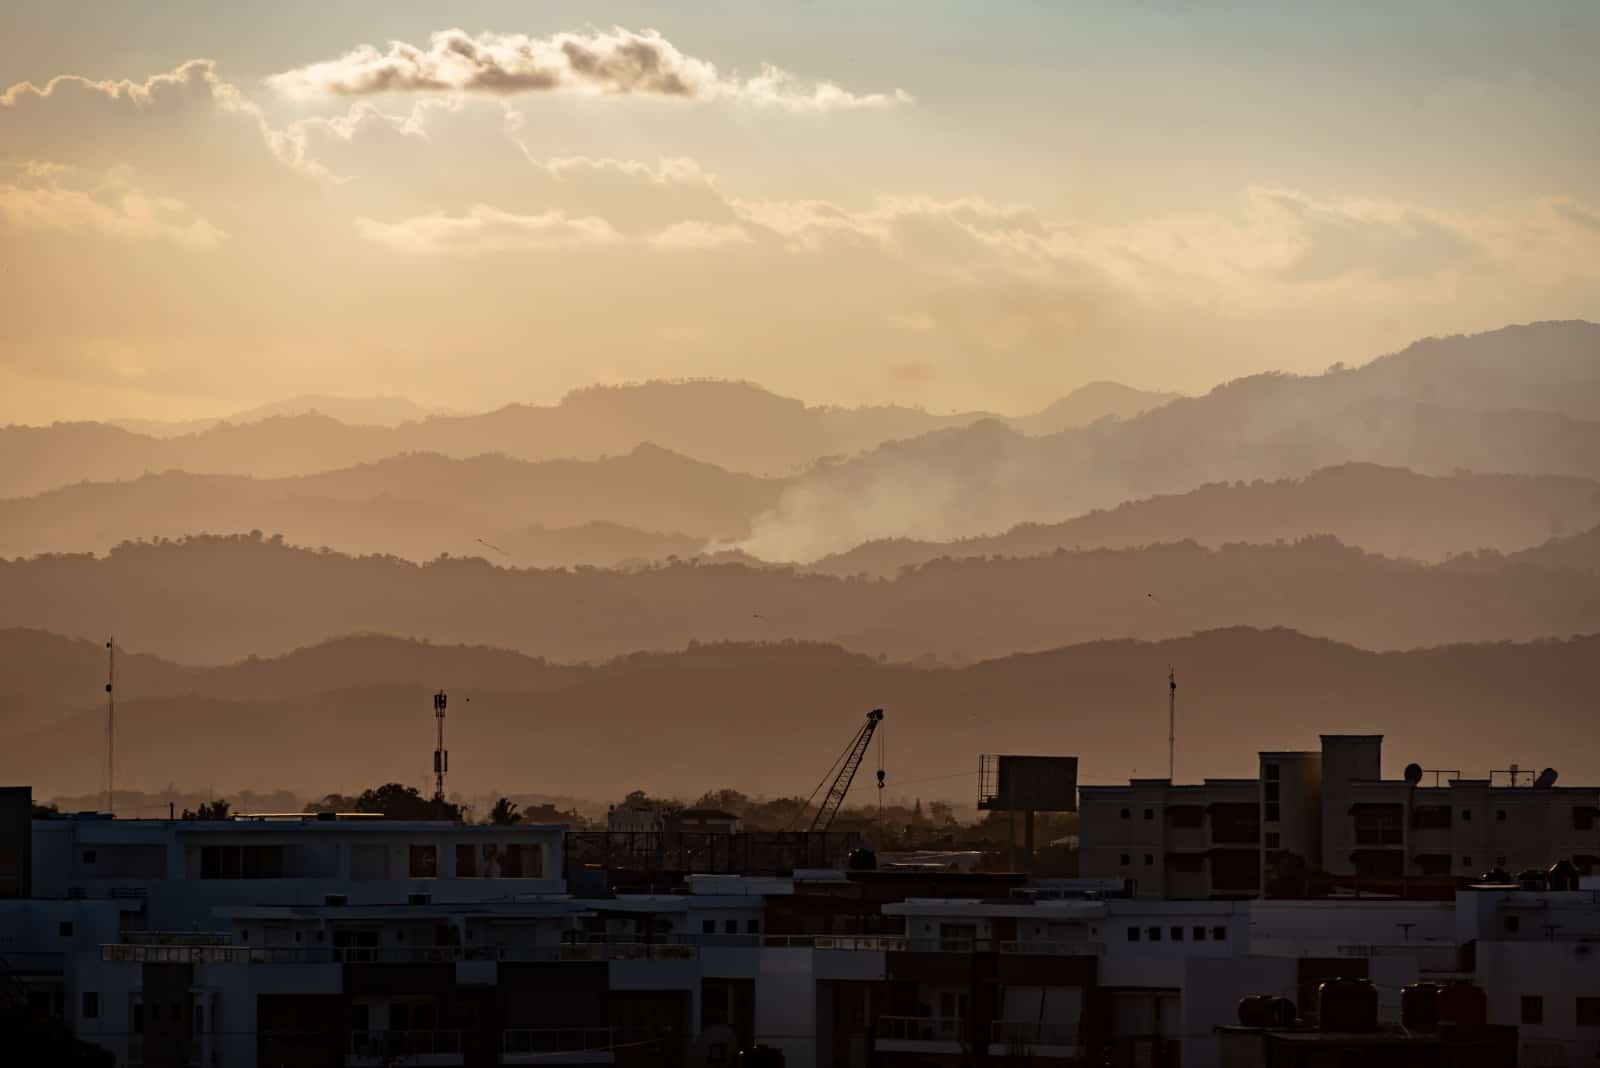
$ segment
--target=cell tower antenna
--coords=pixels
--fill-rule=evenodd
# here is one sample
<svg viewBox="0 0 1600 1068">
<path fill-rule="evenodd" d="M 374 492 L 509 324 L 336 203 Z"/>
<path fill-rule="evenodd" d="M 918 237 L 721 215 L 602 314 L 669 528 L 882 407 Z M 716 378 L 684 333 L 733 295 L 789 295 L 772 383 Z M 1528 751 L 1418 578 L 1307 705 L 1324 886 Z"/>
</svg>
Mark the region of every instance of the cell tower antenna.
<svg viewBox="0 0 1600 1068">
<path fill-rule="evenodd" d="M 1177 685 L 1175 679 L 1175 672 L 1169 663 L 1169 773 L 1168 778 L 1170 782 L 1175 782 L 1175 706 Z"/>
<path fill-rule="evenodd" d="M 436 692 L 433 700 L 437 733 L 437 741 L 433 759 L 436 782 L 435 801 L 441 804 L 445 801 L 445 776 L 448 769 L 448 752 L 445 747 L 444 736 L 447 696 L 444 690 Z"/>
<path fill-rule="evenodd" d="M 115 641 L 114 636 L 105 642 L 108 653 L 108 673 L 105 688 L 108 702 L 107 709 L 107 754 L 106 777 L 107 783 L 106 812 L 114 814 L 115 738 Z"/>
</svg>

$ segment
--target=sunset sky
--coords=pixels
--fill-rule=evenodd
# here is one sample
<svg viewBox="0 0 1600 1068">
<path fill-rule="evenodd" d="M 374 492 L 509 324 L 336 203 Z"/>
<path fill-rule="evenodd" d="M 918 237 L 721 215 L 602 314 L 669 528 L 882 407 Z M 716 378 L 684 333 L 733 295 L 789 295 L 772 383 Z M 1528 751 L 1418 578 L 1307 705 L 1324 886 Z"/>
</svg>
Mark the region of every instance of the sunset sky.
<svg viewBox="0 0 1600 1068">
<path fill-rule="evenodd" d="M 740 377 L 816 403 L 895 403 L 1024 412 L 1096 378 L 1188 392 L 1265 368 L 1317 372 L 1338 359 L 1358 363 L 1424 335 L 1478 331 L 1518 321 L 1600 317 L 1600 4 L 1362 3 L 1289 16 L 1270 5 L 995 3 L 166 3 L 158 6 L 49 0 L 0 7 L 0 422 L 218 415 L 297 393 L 394 394 L 458 410 L 554 400 L 581 384 L 686 376 Z"/>
</svg>

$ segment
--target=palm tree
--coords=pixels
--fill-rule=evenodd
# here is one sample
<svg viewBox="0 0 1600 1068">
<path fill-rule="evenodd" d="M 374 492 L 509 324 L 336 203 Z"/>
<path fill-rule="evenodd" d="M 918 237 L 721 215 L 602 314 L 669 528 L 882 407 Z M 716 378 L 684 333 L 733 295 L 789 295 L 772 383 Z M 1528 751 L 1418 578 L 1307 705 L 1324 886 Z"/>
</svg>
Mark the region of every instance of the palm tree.
<svg viewBox="0 0 1600 1068">
<path fill-rule="evenodd" d="M 522 817 L 516 804 L 505 797 L 500 797 L 489 813 L 489 823 L 496 825 L 507 825 L 514 824 L 520 821 Z"/>
</svg>

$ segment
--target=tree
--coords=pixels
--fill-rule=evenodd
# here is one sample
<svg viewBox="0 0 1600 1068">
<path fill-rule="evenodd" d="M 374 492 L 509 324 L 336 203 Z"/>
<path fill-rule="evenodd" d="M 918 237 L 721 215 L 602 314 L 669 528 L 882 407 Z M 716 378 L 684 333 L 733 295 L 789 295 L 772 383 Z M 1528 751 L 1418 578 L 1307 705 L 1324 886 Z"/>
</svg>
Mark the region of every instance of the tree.
<svg viewBox="0 0 1600 1068">
<path fill-rule="evenodd" d="M 304 811 L 308 813 L 333 813 L 358 811 L 359 798 L 354 796 L 331 793 L 318 800 L 305 805 Z"/>
<path fill-rule="evenodd" d="M 489 813 L 489 822 L 494 825 L 501 826 L 515 824 L 522 820 L 522 815 L 518 810 L 517 804 L 502 796 L 497 801 Z"/>
<path fill-rule="evenodd" d="M 424 797 L 416 787 L 391 782 L 363 792 L 355 803 L 355 811 L 381 814 L 388 819 L 419 820 L 461 820 L 461 806 L 449 802 Z"/>
<path fill-rule="evenodd" d="M 211 802 L 201 804 L 198 810 L 184 809 L 180 817 L 185 820 L 220 821 L 228 820 L 231 816 L 230 803 L 224 799 L 217 799 Z"/>
</svg>

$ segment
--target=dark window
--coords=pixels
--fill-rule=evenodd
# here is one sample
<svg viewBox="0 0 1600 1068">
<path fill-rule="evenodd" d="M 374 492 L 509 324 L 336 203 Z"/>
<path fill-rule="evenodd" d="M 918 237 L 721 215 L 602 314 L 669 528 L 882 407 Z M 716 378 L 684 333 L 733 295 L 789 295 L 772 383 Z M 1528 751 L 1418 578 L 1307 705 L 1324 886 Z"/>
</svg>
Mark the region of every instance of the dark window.
<svg viewBox="0 0 1600 1068">
<path fill-rule="evenodd" d="M 1470 869 L 1473 865 L 1473 860 L 1471 856 L 1463 856 L 1461 859 L 1462 866 Z"/>
<path fill-rule="evenodd" d="M 1451 872 L 1451 859 L 1448 855 L 1434 854 L 1421 854 L 1416 857 L 1416 862 L 1420 873 L 1427 876 L 1448 876 Z"/>
<path fill-rule="evenodd" d="M 477 853 L 475 847 L 469 844 L 465 845 L 458 844 L 455 848 L 455 873 L 457 878 L 466 878 L 477 877 Z"/>
<path fill-rule="evenodd" d="M 1258 844 L 1260 839 L 1260 823 L 1262 814 L 1259 806 L 1253 803 L 1216 803 L 1210 806 L 1211 834 L 1213 842 L 1220 844 Z"/>
<path fill-rule="evenodd" d="M 72 937 L 74 933 L 74 925 L 73 921 L 61 921 L 58 925 L 58 935 L 61 937 Z"/>
<path fill-rule="evenodd" d="M 724 922 L 724 934 L 734 935 L 738 933 L 738 921 L 734 919 L 729 919 Z"/>
<path fill-rule="evenodd" d="M 1157 926 L 1152 926 L 1147 929 L 1147 939 L 1152 942 L 1156 942 L 1161 941 L 1162 933 L 1161 928 Z"/>
<path fill-rule="evenodd" d="M 1525 995 L 1520 998 L 1521 1010 L 1520 1022 L 1525 1025 L 1543 1023 L 1543 998 L 1539 995 Z"/>
<path fill-rule="evenodd" d="M 1131 810 L 1128 808 L 1121 808 L 1120 815 L 1122 819 L 1126 820 L 1131 818 Z"/>
<path fill-rule="evenodd" d="M 1507 815 L 1506 810 L 1501 809 L 1496 811 L 1496 820 L 1499 822 L 1505 822 L 1507 819 Z"/>
<path fill-rule="evenodd" d="M 1266 832 L 1264 836 L 1265 840 L 1265 848 L 1272 850 L 1276 850 L 1281 848 L 1281 836 L 1279 832 Z"/>
<path fill-rule="evenodd" d="M 1452 809 L 1447 805 L 1419 805 L 1412 812 L 1412 827 L 1419 829 L 1447 829 L 1451 827 Z"/>
<path fill-rule="evenodd" d="M 1264 786 L 1264 797 L 1267 802 L 1278 802 L 1280 799 L 1280 783 L 1276 781 L 1269 781 Z"/>
<path fill-rule="evenodd" d="M 1375 803 L 1356 805 L 1354 813 L 1355 844 L 1363 846 L 1378 846 L 1399 845 L 1403 842 L 1402 806 L 1398 804 L 1384 804 Z"/>
<path fill-rule="evenodd" d="M 81 1017 L 86 1018 L 97 1018 L 99 1008 L 98 993 L 94 991 L 83 991 L 81 997 Z"/>
<path fill-rule="evenodd" d="M 1203 870 L 1204 862 L 1204 855 L 1197 853 L 1184 853 L 1169 856 L 1169 865 L 1174 872 L 1189 873 L 1198 873 Z"/>
<path fill-rule="evenodd" d="M 1120 864 L 1123 866 L 1127 866 L 1131 864 L 1131 856 L 1128 854 L 1120 854 Z"/>
<path fill-rule="evenodd" d="M 1461 813 L 1461 818 L 1463 822 L 1470 822 L 1472 818 L 1472 812 L 1468 809 L 1463 809 Z"/>
<path fill-rule="evenodd" d="M 1515 915 L 1507 915 L 1503 919 L 1504 930 L 1508 933 L 1518 933 L 1520 925 L 1520 918 Z"/>
<path fill-rule="evenodd" d="M 1140 928 L 1136 926 L 1131 926 L 1127 928 L 1127 941 L 1132 942 L 1136 942 L 1140 941 L 1141 933 Z"/>
<path fill-rule="evenodd" d="M 1275 802 L 1270 802 L 1265 805 L 1265 811 L 1264 818 L 1266 822 L 1276 823 L 1281 821 L 1281 809 L 1279 803 Z"/>
<path fill-rule="evenodd" d="M 437 874 L 437 847 L 433 845 L 414 845 L 409 847 L 409 870 L 411 878 L 435 878 Z"/>
<path fill-rule="evenodd" d="M 1213 926 L 1211 930 L 1212 934 L 1212 939 L 1217 941 L 1226 940 L 1227 936 L 1227 926 Z"/>
<path fill-rule="evenodd" d="M 1154 860 L 1153 854 L 1144 854 L 1144 864 L 1147 866 L 1153 866 Z"/>
<path fill-rule="evenodd" d="M 1203 826 L 1204 809 L 1197 805 L 1179 805 L 1168 807 L 1167 812 L 1168 823 L 1172 828 L 1197 829 Z"/>
<path fill-rule="evenodd" d="M 761 921 L 758 919 L 749 919 L 746 924 L 747 934 L 758 934 L 761 930 Z"/>
<path fill-rule="evenodd" d="M 1169 936 L 1172 941 L 1183 941 L 1184 937 L 1184 927 L 1175 925 L 1170 928 Z"/>
<path fill-rule="evenodd" d="M 715 934 L 715 920 L 702 920 L 702 934 Z"/>
<path fill-rule="evenodd" d="M 1153 808 L 1148 808 L 1144 808 L 1143 817 L 1146 820 L 1153 820 L 1154 816 L 1154 812 Z"/>
<path fill-rule="evenodd" d="M 1595 817 L 1600 814 L 1600 809 L 1590 806 L 1579 806 L 1572 809 L 1573 819 L 1573 827 L 1577 830 L 1589 831 L 1594 829 Z"/>
<path fill-rule="evenodd" d="M 1600 1027 L 1600 997 L 1590 996 L 1578 996 L 1576 1000 L 1576 1022 L 1578 1026 L 1593 1027 Z"/>
<path fill-rule="evenodd" d="M 1276 781 L 1280 779 L 1281 775 L 1280 766 L 1275 763 L 1268 763 L 1263 765 L 1263 770 L 1264 778 L 1269 781 Z"/>
<path fill-rule="evenodd" d="M 83 851 L 82 858 L 83 865 L 92 865 L 96 863 L 97 857 L 97 852 L 91 849 Z"/>
<path fill-rule="evenodd" d="M 1206 927 L 1202 926 L 1194 926 L 1192 933 L 1192 937 L 1194 941 L 1204 941 L 1206 937 Z"/>
</svg>

